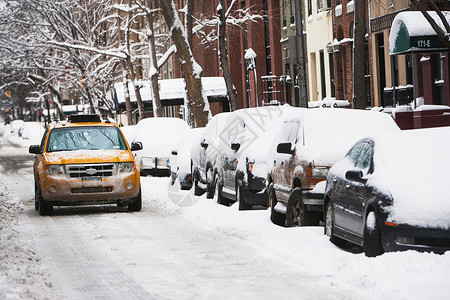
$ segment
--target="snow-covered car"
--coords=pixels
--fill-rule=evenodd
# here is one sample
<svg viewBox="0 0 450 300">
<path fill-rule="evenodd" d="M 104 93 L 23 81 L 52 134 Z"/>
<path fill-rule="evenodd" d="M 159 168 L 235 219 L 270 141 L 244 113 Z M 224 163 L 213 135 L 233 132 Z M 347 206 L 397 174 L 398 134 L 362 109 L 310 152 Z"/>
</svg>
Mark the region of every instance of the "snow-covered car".
<svg viewBox="0 0 450 300">
<path fill-rule="evenodd" d="M 290 108 L 289 106 L 267 106 L 263 107 L 236 110 L 227 120 L 227 125 L 224 131 L 220 136 L 224 141 L 220 150 L 220 158 L 217 165 L 218 174 L 217 201 L 222 204 L 229 205 L 237 201 L 240 210 L 244 210 L 251 209 L 255 206 L 259 206 L 268 207 L 267 184 L 267 162 L 271 160 L 269 157 L 271 144 L 281 125 L 283 120 L 284 112 Z"/>
<path fill-rule="evenodd" d="M 370 257 L 379 255 L 386 251 L 394 251 L 412 249 L 423 251 L 432 251 L 440 253 L 450 250 L 450 190 L 448 189 L 450 164 L 450 127 L 410 130 L 388 134 L 384 134 L 362 139 L 353 146 L 344 158 L 335 164 L 330 170 L 327 180 L 325 198 L 325 232 L 333 243 L 339 244 L 344 240 L 362 246 L 366 255 Z"/>
<path fill-rule="evenodd" d="M 23 127 L 22 134 L 21 133 L 22 138 L 26 140 L 35 141 L 39 142 L 41 140 L 43 133 L 44 135 L 45 129 L 42 122 L 25 122 Z"/>
<path fill-rule="evenodd" d="M 204 129 L 205 128 L 193 128 L 180 138 L 172 150 L 170 158 L 171 178 L 171 185 L 175 184 L 177 178 L 180 185 L 180 189 L 184 190 L 188 190 L 192 188 L 192 184 L 191 161 L 190 151 L 194 142 L 198 141 Z"/>
<path fill-rule="evenodd" d="M 215 115 L 210 119 L 203 132 L 199 140 L 192 145 L 191 152 L 191 157 L 192 173 L 194 184 L 194 194 L 198 196 L 207 191 L 207 198 L 212 198 L 214 193 L 214 183 L 217 172 L 216 165 L 216 161 L 218 157 L 219 151 L 222 146 L 223 140 L 219 136 L 223 134 L 224 128 L 227 124 L 226 121 L 231 113 L 227 112 L 223 112 Z"/>
<path fill-rule="evenodd" d="M 54 206 L 63 206 L 109 204 L 128 205 L 128 211 L 140 211 L 142 206 L 139 170 L 131 150 L 142 149 L 142 143 L 134 142 L 130 148 L 118 126 L 112 123 L 101 121 L 99 115 L 71 115 L 68 122 L 49 123 L 40 145 L 31 145 L 29 149 L 30 154 L 35 154 L 33 167 L 35 183 L 35 209 L 42 215 L 52 214 Z"/>
<path fill-rule="evenodd" d="M 11 121 L 10 126 L 10 133 L 12 133 L 18 136 L 21 136 L 23 131 L 25 122 L 22 120 L 16 119 L 18 120 L 15 120 Z"/>
<path fill-rule="evenodd" d="M 187 134 L 190 129 L 187 123 L 183 120 L 179 118 L 171 118 L 147 118 L 140 121 L 133 130 L 133 141 L 140 141 L 143 145 L 144 150 L 135 151 L 134 153 L 139 164 L 141 175 L 144 176 L 150 175 L 155 176 L 170 176 L 170 154 L 179 138 Z"/>
<path fill-rule="evenodd" d="M 274 224 L 285 226 L 318 225 L 323 218 L 323 199 L 325 188 L 325 182 L 329 168 L 346 154 L 349 148 L 357 141 L 363 137 L 378 132 L 388 132 L 400 130 L 392 118 L 387 114 L 371 111 L 343 109 L 315 109 L 291 108 L 288 116 L 279 133 L 272 149 L 276 150 L 275 159 L 270 171 L 269 201 L 271 205 L 271 219 Z"/>
</svg>

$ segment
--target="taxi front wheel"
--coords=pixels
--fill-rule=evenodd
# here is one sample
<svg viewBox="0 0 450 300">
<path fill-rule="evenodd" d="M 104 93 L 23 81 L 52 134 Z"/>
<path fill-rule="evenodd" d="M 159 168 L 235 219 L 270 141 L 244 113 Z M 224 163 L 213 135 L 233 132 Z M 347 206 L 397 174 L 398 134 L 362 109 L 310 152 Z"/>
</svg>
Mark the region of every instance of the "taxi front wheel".
<svg viewBox="0 0 450 300">
<path fill-rule="evenodd" d="M 134 198 L 132 203 L 128 204 L 128 211 L 130 212 L 141 211 L 142 207 L 142 202 L 141 189 L 140 187 L 138 196 Z"/>
</svg>

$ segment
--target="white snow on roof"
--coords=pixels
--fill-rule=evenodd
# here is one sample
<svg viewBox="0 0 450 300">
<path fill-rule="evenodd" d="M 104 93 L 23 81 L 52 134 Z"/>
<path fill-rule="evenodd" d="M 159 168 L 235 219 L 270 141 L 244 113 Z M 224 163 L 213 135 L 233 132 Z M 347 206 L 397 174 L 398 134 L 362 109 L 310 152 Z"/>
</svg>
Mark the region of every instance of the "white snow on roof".
<svg viewBox="0 0 450 300">
<path fill-rule="evenodd" d="M 161 100 L 180 99 L 184 99 L 186 95 L 184 78 L 175 78 L 173 79 L 167 79 L 159 80 L 160 96 Z M 225 82 L 223 77 L 202 77 L 203 90 L 206 96 L 226 96 L 227 94 Z M 149 81 L 139 81 L 141 88 L 140 90 L 143 101 L 152 101 L 152 96 Z M 117 82 L 114 86 L 117 95 L 118 103 L 125 103 L 124 87 L 122 82 Z M 132 102 L 136 101 L 136 95 L 133 87 L 133 83 L 129 81 L 129 88 L 130 98 Z"/>
<path fill-rule="evenodd" d="M 408 11 L 404 12 L 400 12 L 395 18 L 392 24 L 389 38 L 389 42 L 390 52 L 394 54 L 395 41 L 399 31 L 402 23 L 406 26 L 409 36 L 425 36 L 436 35 L 436 33 L 429 23 L 420 11 Z M 429 15 L 434 19 L 441 29 L 445 32 L 445 28 L 442 22 L 437 14 L 433 11 L 428 11 Z M 442 11 L 448 23 L 450 23 L 450 12 Z"/>
</svg>

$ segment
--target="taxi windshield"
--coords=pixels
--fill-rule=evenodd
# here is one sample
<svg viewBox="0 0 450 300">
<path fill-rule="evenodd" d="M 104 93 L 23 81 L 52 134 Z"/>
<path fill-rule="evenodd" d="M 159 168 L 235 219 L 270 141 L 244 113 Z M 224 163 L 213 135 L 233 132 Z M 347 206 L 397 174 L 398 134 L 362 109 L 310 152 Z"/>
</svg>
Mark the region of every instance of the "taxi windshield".
<svg viewBox="0 0 450 300">
<path fill-rule="evenodd" d="M 84 126 L 82 127 L 77 127 L 57 128 L 52 130 L 48 139 L 47 148 L 47 152 L 63 151 L 84 150 L 126 150 L 127 148 L 126 143 L 119 129 L 115 127 L 97 126 Z"/>
</svg>

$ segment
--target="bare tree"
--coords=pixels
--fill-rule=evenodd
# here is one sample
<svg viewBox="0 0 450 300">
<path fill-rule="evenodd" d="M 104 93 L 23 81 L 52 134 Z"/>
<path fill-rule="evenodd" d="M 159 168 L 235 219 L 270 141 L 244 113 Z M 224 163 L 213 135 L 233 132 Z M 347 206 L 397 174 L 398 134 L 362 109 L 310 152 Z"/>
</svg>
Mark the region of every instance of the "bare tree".
<svg viewBox="0 0 450 300">
<path fill-rule="evenodd" d="M 164 116 L 164 111 L 162 107 L 160 98 L 158 81 L 159 75 L 159 70 L 157 58 L 157 52 L 155 44 L 154 23 L 154 14 L 159 10 L 152 10 L 148 5 L 146 6 L 141 3 L 138 0 L 137 3 L 144 12 L 146 20 L 146 37 L 148 45 L 149 59 L 149 75 L 151 83 L 150 87 L 152 94 L 152 100 L 154 115 L 156 117 L 160 117 Z"/>
<path fill-rule="evenodd" d="M 188 115 L 188 121 L 191 126 L 203 127 L 207 124 L 209 115 L 209 104 L 206 97 L 202 91 L 203 90 L 201 78 L 202 69 L 198 64 L 193 57 L 191 48 L 188 41 L 186 32 L 178 14 L 173 0 L 163 0 L 159 2 L 163 16 L 168 27 L 173 41 L 177 49 L 176 53 L 181 65 L 181 67 L 186 86 L 186 91 L 188 99 L 187 103 Z M 192 113 L 192 118 L 191 120 L 190 113 Z"/>
<path fill-rule="evenodd" d="M 232 29 L 234 27 L 244 31 L 243 24 L 249 22 L 257 22 L 263 19 L 262 14 L 252 10 L 252 6 L 245 9 L 236 9 L 237 0 L 232 0 L 227 10 L 225 3 L 225 0 L 221 0 L 217 8 L 217 15 L 213 16 L 199 16 L 196 20 L 196 25 L 192 31 L 199 36 L 203 44 L 212 45 L 217 42 L 218 44 L 218 53 L 220 66 L 226 85 L 230 108 L 233 111 L 237 106 L 237 93 L 234 87 L 229 66 L 229 62 L 227 44 L 227 28 Z"/>
</svg>

